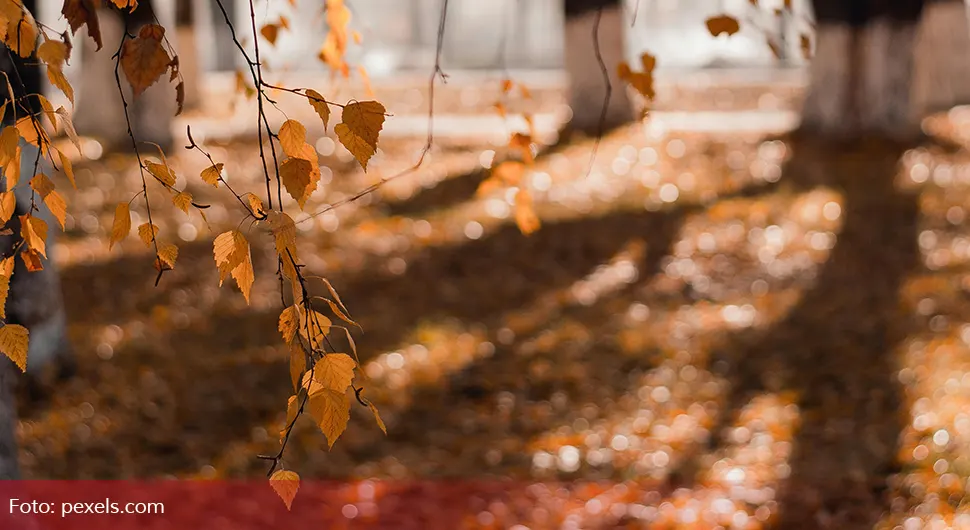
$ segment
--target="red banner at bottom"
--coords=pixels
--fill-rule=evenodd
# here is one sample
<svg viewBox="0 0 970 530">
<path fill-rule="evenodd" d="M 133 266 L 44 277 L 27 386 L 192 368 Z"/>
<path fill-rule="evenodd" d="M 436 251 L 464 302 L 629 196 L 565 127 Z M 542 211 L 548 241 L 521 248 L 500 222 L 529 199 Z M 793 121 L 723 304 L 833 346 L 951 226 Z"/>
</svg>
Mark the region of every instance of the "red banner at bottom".
<svg viewBox="0 0 970 530">
<path fill-rule="evenodd" d="M 626 511 L 611 513 L 611 507 L 639 505 L 650 498 L 661 499 L 661 493 L 630 484 L 602 483 L 526 483 L 510 481 L 453 480 L 336 482 L 302 481 L 289 511 L 266 481 L 150 481 L 0 481 L 0 530 L 135 530 L 190 529 L 223 530 L 379 528 L 419 529 L 514 528 L 516 524 L 530 523 L 520 529 L 558 527 L 571 516 L 580 513 L 586 522 L 598 515 L 614 521 L 630 516 Z"/>
</svg>

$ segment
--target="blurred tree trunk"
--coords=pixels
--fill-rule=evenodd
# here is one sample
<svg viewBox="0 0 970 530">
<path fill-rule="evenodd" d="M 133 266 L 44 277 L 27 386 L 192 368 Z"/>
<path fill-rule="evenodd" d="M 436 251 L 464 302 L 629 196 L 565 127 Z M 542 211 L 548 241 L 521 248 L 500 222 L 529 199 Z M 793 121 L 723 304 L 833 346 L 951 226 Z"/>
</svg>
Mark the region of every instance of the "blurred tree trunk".
<svg viewBox="0 0 970 530">
<path fill-rule="evenodd" d="M 6 306 L 6 323 L 23 325 L 30 331 L 30 342 L 28 355 L 31 378 L 38 374 L 39 370 L 53 363 L 59 364 L 64 376 L 73 370 L 75 358 L 68 340 L 59 273 L 53 259 L 43 259 L 44 270 L 36 272 L 28 272 L 22 259 L 17 258 Z M 0 480 L 19 478 L 18 455 L 15 432 L 17 412 L 13 393 L 20 370 L 9 360 L 3 357 L 0 361 Z M 23 60 L 3 49 L 0 67 L 9 77 L 16 97 L 43 92 L 42 73 L 35 58 Z M 17 203 L 16 215 L 26 214 L 31 203 L 31 191 L 26 182 L 33 175 L 37 149 L 21 140 L 21 174 L 25 180 L 14 190 Z M 12 235 L 0 236 L 0 255 L 10 256 L 19 238 L 19 227 L 13 219 L 6 227 L 12 230 Z M 38 98 L 26 98 L 27 106 L 21 105 L 17 113 L 22 117 L 25 112 L 37 113 L 40 107 Z M 45 207 L 39 205 L 39 210 L 35 215 L 45 220 L 49 226 L 56 226 L 56 220 Z M 56 239 L 56 229 L 52 229 L 47 236 L 48 252 L 52 253 Z M 24 0 L 24 6 L 33 13 L 37 12 L 37 0 Z M 50 174 L 50 170 L 41 157 L 41 167 L 36 169 Z M 4 125 L 11 124 L 14 112 L 7 112 Z M 0 101 L 6 101 L 8 96 L 4 93 Z M 7 189 L 4 181 L 2 188 Z"/>
<path fill-rule="evenodd" d="M 185 96 L 184 109 L 197 108 L 201 102 L 201 79 L 202 69 L 200 63 L 200 54 L 198 53 L 199 41 L 196 23 L 197 17 L 196 9 L 208 9 L 206 3 L 189 0 L 177 0 L 175 22 L 176 26 L 180 72 L 184 82 Z"/>
<path fill-rule="evenodd" d="M 635 117 L 625 84 L 617 77 L 617 65 L 625 59 L 624 35 L 625 31 L 621 0 L 565 0 L 565 25 L 564 62 L 569 84 L 569 105 L 572 111 L 572 117 L 566 128 L 594 136 L 601 128 L 606 131 L 631 121 Z M 603 106 L 607 93 L 607 87 L 603 73 L 604 64 L 612 87 L 609 104 L 603 120 Z M 602 64 L 597 58 L 593 37 L 598 19 L 599 48 Z"/>
<path fill-rule="evenodd" d="M 970 36 L 970 25 L 964 0 L 927 0 L 917 35 L 913 103 L 917 113 L 925 115 L 933 112 L 944 111 L 957 105 L 970 103 Z"/>
<path fill-rule="evenodd" d="M 878 132 L 894 137 L 910 137 L 918 133 L 918 116 L 913 107 L 911 97 L 914 75 L 914 53 L 918 25 L 923 6 L 923 0 L 903 0 L 876 2 L 861 0 L 813 0 L 816 19 L 816 51 L 810 67 L 810 80 L 802 115 L 802 129 L 817 131 L 829 135 L 851 135 L 863 132 Z"/>
<path fill-rule="evenodd" d="M 80 134 L 93 136 L 107 143 L 109 149 L 131 149 L 122 102 L 115 79 L 115 61 L 112 57 L 117 50 L 127 19 L 129 32 L 137 35 L 140 26 L 155 23 L 156 11 L 151 0 L 142 0 L 132 14 L 109 6 L 103 6 L 98 13 L 104 47 L 98 52 L 92 38 L 81 38 L 81 51 L 84 76 L 79 84 L 74 121 L 77 130 Z M 174 85 L 167 82 L 167 78 L 161 79 L 135 99 L 121 72 L 123 89 L 129 105 L 129 116 L 135 137 L 140 141 L 154 142 L 167 149 L 173 142 L 171 126 L 175 110 L 175 94 Z M 177 38 L 168 32 L 167 37 L 173 41 Z"/>
</svg>

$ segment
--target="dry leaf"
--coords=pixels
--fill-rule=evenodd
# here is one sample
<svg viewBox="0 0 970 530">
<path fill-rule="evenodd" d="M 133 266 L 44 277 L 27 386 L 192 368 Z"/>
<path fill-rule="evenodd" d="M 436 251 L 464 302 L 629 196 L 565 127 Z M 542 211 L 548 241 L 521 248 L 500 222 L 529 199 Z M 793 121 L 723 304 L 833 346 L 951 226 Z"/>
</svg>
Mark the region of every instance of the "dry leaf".
<svg viewBox="0 0 970 530">
<path fill-rule="evenodd" d="M 0 318 L 6 319 L 5 305 L 9 294 L 10 283 L 14 270 L 15 262 L 14 257 L 8 257 L 0 261 Z"/>
<path fill-rule="evenodd" d="M 58 149 L 54 149 L 58 154 L 62 169 L 64 173 L 68 178 L 72 186 L 77 189 L 75 177 L 72 164 L 70 160 L 63 152 Z"/>
<path fill-rule="evenodd" d="M 97 12 L 98 0 L 65 0 L 61 12 L 67 20 L 71 28 L 72 34 L 76 35 L 77 31 L 81 26 L 86 25 L 88 34 L 96 43 L 96 50 L 102 49 L 102 41 Z"/>
<path fill-rule="evenodd" d="M 189 193 L 183 191 L 176 194 L 173 198 L 173 204 L 187 214 L 190 206 L 191 206 L 193 198 Z"/>
<path fill-rule="evenodd" d="M 306 128 L 299 122 L 295 120 L 287 120 L 282 125 L 278 134 L 281 146 L 286 154 L 291 157 L 299 157 L 303 146 L 306 142 Z"/>
<path fill-rule="evenodd" d="M 653 73 L 656 63 L 655 57 L 645 52 L 641 57 L 641 61 L 643 68 L 643 72 L 633 72 L 628 64 L 624 62 L 620 63 L 618 67 L 618 77 L 622 80 L 628 83 L 639 93 L 647 99 L 652 101 L 655 97 Z"/>
<path fill-rule="evenodd" d="M 46 258 L 46 242 L 48 230 L 47 223 L 42 219 L 29 215 L 21 215 L 19 217 L 21 224 L 21 234 L 26 244 L 30 249 L 34 250 Z"/>
<path fill-rule="evenodd" d="M 116 243 L 120 242 L 128 236 L 131 230 L 131 220 L 130 211 L 128 203 L 119 203 L 116 208 L 112 229 L 109 241 L 109 250 Z"/>
<path fill-rule="evenodd" d="M 722 15 L 714 17 L 707 18 L 706 25 L 711 35 L 716 37 L 722 33 L 725 33 L 730 36 L 738 32 L 740 28 L 738 20 L 732 16 L 726 15 Z"/>
<path fill-rule="evenodd" d="M 40 254 L 36 251 L 32 249 L 21 250 L 20 255 L 28 272 L 35 272 L 43 270 L 43 266 Z"/>
<path fill-rule="evenodd" d="M 313 372 L 313 379 L 324 388 L 333 390 L 339 392 L 343 392 L 351 386 L 354 376 L 354 370 L 358 365 L 349 355 L 342 353 L 328 353 L 319 360 L 314 367 Z"/>
<path fill-rule="evenodd" d="M 368 160 L 376 153 L 379 134 L 384 122 L 385 107 L 377 101 L 367 101 L 348 104 L 343 110 L 341 123 L 335 126 L 335 131 L 341 143 L 350 151 L 366 170 Z"/>
<path fill-rule="evenodd" d="M 140 225 L 137 230 L 139 237 L 145 245 L 149 247 L 152 246 L 152 242 L 156 239 L 159 231 L 159 227 L 155 225 L 147 223 Z"/>
<path fill-rule="evenodd" d="M 259 197 L 249 191 L 243 197 L 249 205 L 249 209 L 253 216 L 262 219 L 267 215 L 263 202 Z"/>
<path fill-rule="evenodd" d="M 305 204 L 305 196 L 311 181 L 312 164 L 308 161 L 300 158 L 289 158 L 282 163 L 280 170 L 280 174 L 283 184 L 290 195 L 301 204 Z"/>
<path fill-rule="evenodd" d="M 270 485 L 277 494 L 282 499 L 288 510 L 290 510 L 294 499 L 299 488 L 299 477 L 297 473 L 291 471 L 281 470 L 277 470 L 270 478 Z"/>
<path fill-rule="evenodd" d="M 267 42 L 271 45 L 275 45 L 279 33 L 280 27 L 278 24 L 266 24 L 260 29 L 260 33 Z"/>
<path fill-rule="evenodd" d="M 203 181 L 215 187 L 218 187 L 218 183 L 222 173 L 224 165 L 223 163 L 218 163 L 203 170 L 200 175 Z"/>
<path fill-rule="evenodd" d="M 309 103 L 320 117 L 324 125 L 324 130 L 327 130 L 330 114 L 330 108 L 321 94 L 311 89 L 306 89 L 306 95 Z"/>
<path fill-rule="evenodd" d="M 349 419 L 349 411 L 350 403 L 346 392 L 339 392 L 329 389 L 325 389 L 309 396 L 308 411 L 328 440 L 329 447 L 332 448 L 337 439 L 346 429 Z"/>
<path fill-rule="evenodd" d="M 83 154 L 81 149 L 80 140 L 73 124 L 69 111 L 62 106 L 54 112 L 61 118 L 60 123 L 65 133 L 77 149 L 79 154 Z"/>
<path fill-rule="evenodd" d="M 168 269 L 173 269 L 178 255 L 178 246 L 168 243 L 160 245 L 158 249 L 157 260 L 167 266 Z"/>
<path fill-rule="evenodd" d="M 290 343 L 296 335 L 299 324 L 299 312 L 297 307 L 294 305 L 286 308 L 281 312 L 279 319 L 278 328 L 284 338 L 285 342 Z"/>
<path fill-rule="evenodd" d="M 161 164 L 149 161 L 145 161 L 144 164 L 149 173 L 164 185 L 171 188 L 176 184 L 177 177 L 172 169 L 163 163 Z"/>
<path fill-rule="evenodd" d="M 16 199 L 13 191 L 7 191 L 5 192 L 0 192 L 0 225 L 4 225 L 11 219 L 15 212 L 16 204 Z"/>
<path fill-rule="evenodd" d="M 386 436 L 387 430 L 385 425 L 380 415 L 378 410 L 375 405 L 371 402 L 367 400 L 367 405 L 370 410 L 373 413 L 376 423 Z"/>
<path fill-rule="evenodd" d="M 16 324 L 7 324 L 0 329 L 0 353 L 4 354 L 9 358 L 24 372 L 26 372 L 29 335 L 27 328 Z"/>
<path fill-rule="evenodd" d="M 142 27 L 137 37 L 125 42 L 121 54 L 121 66 L 133 90 L 136 97 L 153 84 L 166 72 L 173 61 L 163 46 L 165 31 L 164 27 L 154 24 L 150 24 Z"/>
</svg>

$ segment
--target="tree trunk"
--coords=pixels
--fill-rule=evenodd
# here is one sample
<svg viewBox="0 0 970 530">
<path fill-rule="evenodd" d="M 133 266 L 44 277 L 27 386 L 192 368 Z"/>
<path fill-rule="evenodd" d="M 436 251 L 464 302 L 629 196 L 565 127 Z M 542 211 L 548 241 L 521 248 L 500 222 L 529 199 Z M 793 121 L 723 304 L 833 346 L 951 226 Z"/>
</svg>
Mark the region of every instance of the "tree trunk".
<svg viewBox="0 0 970 530">
<path fill-rule="evenodd" d="M 197 17 L 197 9 L 208 9 L 208 5 L 202 2 L 193 2 L 189 0 L 176 0 L 176 27 L 178 47 L 177 51 L 179 58 L 180 70 L 184 84 L 184 109 L 197 108 L 201 102 L 201 79 L 202 69 L 200 63 L 201 59 L 199 51 L 200 41 L 196 23 Z"/>
<path fill-rule="evenodd" d="M 625 84 L 617 77 L 617 65 L 625 59 L 623 10 L 621 0 L 565 0 L 565 21 L 564 62 L 569 81 L 569 104 L 573 115 L 567 128 L 593 135 L 632 121 L 634 114 Z M 610 99 L 604 116 L 603 108 L 607 95 L 607 84 L 604 78 L 604 67 L 608 74 L 611 87 Z M 599 50 L 602 61 L 598 59 L 593 40 L 598 21 Z"/>
<path fill-rule="evenodd" d="M 134 12 L 123 14 L 114 7 L 101 8 L 99 16 L 104 47 L 98 52 L 92 39 L 86 37 L 82 40 L 81 49 L 84 77 L 79 85 L 74 121 L 77 131 L 81 134 L 93 136 L 107 143 L 110 149 L 130 149 L 131 143 L 128 137 L 124 109 L 115 78 L 115 61 L 112 57 L 117 49 L 124 29 L 124 17 L 128 17 L 129 33 L 136 34 L 141 26 L 154 22 L 155 12 L 152 1 L 142 1 Z M 175 109 L 175 89 L 165 75 L 135 99 L 121 71 L 122 87 L 129 105 L 128 111 L 135 137 L 140 141 L 153 142 L 167 149 L 173 142 L 171 127 Z M 173 43 L 177 35 L 166 34 Z"/>
<path fill-rule="evenodd" d="M 902 0 L 878 4 L 861 1 L 851 2 L 844 0 L 814 0 L 813 5 L 817 20 L 816 49 L 810 68 L 810 82 L 802 114 L 802 128 L 830 135 L 852 135 L 864 132 L 878 132 L 894 137 L 910 137 L 918 133 L 918 115 L 912 105 L 914 62 L 913 54 L 918 23 L 923 4 L 922 0 Z"/>
<path fill-rule="evenodd" d="M 933 0 L 926 3 L 917 34 L 913 101 L 914 111 L 921 115 L 947 110 L 957 105 L 970 103 L 970 25 L 964 0 Z"/>
</svg>

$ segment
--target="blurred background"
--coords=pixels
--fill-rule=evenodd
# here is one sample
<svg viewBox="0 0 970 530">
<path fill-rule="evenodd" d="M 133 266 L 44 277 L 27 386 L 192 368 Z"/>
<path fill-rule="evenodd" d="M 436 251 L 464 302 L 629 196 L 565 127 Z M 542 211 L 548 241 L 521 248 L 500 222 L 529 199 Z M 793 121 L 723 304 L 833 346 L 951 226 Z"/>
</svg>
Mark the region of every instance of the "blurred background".
<svg viewBox="0 0 970 530">
<path fill-rule="evenodd" d="M 807 2 L 794 2 L 793 15 L 773 16 L 781 1 L 647 0 L 626 3 L 628 58 L 648 50 L 658 57 L 657 97 L 647 118 L 593 140 L 550 147 L 567 116 L 562 3 L 555 0 L 451 0 L 442 65 L 449 78 L 435 89 L 434 145 L 421 169 L 349 204 L 320 214 L 330 205 L 413 165 L 424 146 L 428 123 L 428 79 L 434 59 L 440 0 L 351 0 L 351 27 L 363 36 L 347 58 L 369 76 L 335 80 L 315 57 L 326 30 L 320 1 L 256 2 L 256 26 L 287 17 L 291 26 L 272 46 L 260 43 L 275 85 L 313 88 L 336 100 L 378 98 L 389 110 L 378 152 L 365 173 L 300 97 L 275 92 L 271 123 L 300 118 L 319 155 L 323 180 L 303 212 L 289 199 L 308 272 L 328 277 L 364 331 L 354 335 L 366 378 L 359 380 L 389 426 L 385 437 L 364 407 L 353 407 L 350 426 L 331 451 L 312 421 L 298 423 L 283 462 L 306 479 L 337 479 L 364 485 L 348 493 L 347 524 L 377 515 L 391 521 L 415 507 L 399 499 L 432 499 L 457 481 L 470 487 L 467 503 L 438 502 L 433 511 L 458 510 L 464 528 L 527 528 L 947 528 L 970 524 L 964 500 L 970 472 L 970 169 L 966 145 L 970 112 L 960 107 L 934 115 L 923 126 L 935 143 L 867 150 L 843 156 L 822 145 L 795 144 L 786 133 L 796 125 L 808 66 L 798 41 L 806 32 Z M 236 71 L 242 66 L 213 3 L 191 2 L 195 29 L 172 36 L 185 73 L 196 60 L 199 83 L 188 109 L 169 126 L 176 140 L 168 161 L 206 214 L 169 207 L 162 189 L 149 192 L 161 238 L 179 244 L 178 264 L 155 288 L 150 252 L 135 237 L 109 251 L 105 240 L 115 207 L 142 189 L 134 159 L 91 134 L 83 139 L 65 237 L 52 254 L 62 267 L 70 333 L 81 361 L 77 377 L 47 384 L 45 397 L 24 402 L 19 430 L 25 474 L 38 478 L 251 478 L 264 476 L 267 464 L 255 456 L 277 450 L 289 395 L 288 354 L 276 330 L 280 307 L 273 246 L 251 227 L 257 280 L 249 306 L 232 284 L 220 287 L 212 254 L 213 236 L 238 226 L 244 214 L 231 195 L 201 183 L 204 156 L 180 148 L 188 124 L 237 190 L 260 192 L 262 181 L 253 101 L 237 90 Z M 543 228 L 525 237 L 513 223 L 514 186 L 478 193 L 492 167 L 508 157 L 508 134 L 526 129 L 522 113 L 534 114 L 539 154 L 524 183 L 534 197 Z M 703 20 L 726 11 L 739 17 L 743 31 L 732 37 L 711 37 Z M 253 47 L 247 2 L 225 2 L 245 46 Z M 419 491 L 380 499 L 371 481 L 425 481 Z M 83 97 L 91 62 L 73 57 L 70 72 Z M 177 19 L 174 3 L 155 0 L 161 22 Z M 503 78 L 528 87 L 531 97 L 501 91 Z M 502 495 L 475 490 L 475 483 L 508 484 Z M 147 217 L 135 201 L 134 226 Z M 42 3 L 55 20 L 59 1 Z M 784 42 L 777 58 L 765 41 Z M 506 118 L 494 112 L 498 100 L 509 110 Z"/>
</svg>

